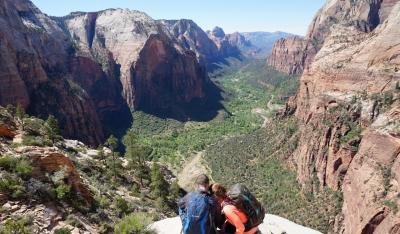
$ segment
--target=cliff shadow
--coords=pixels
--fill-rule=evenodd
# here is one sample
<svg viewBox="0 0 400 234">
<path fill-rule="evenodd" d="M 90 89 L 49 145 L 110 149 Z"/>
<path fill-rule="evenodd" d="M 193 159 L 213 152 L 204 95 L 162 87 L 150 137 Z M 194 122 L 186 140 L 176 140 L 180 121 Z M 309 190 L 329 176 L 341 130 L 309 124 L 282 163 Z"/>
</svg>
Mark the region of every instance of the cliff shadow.
<svg viewBox="0 0 400 234">
<path fill-rule="evenodd" d="M 212 81 L 210 80 L 205 87 L 205 98 L 194 98 L 191 102 L 187 103 L 171 103 L 167 108 L 163 108 L 155 110 L 148 108 L 140 108 L 140 110 L 148 114 L 150 114 L 163 119 L 167 119 L 168 118 L 177 120 L 182 122 L 189 121 L 194 121 L 205 122 L 210 121 L 216 117 L 221 110 L 226 110 L 222 103 L 223 98 L 222 94 L 223 90 Z"/>
<path fill-rule="evenodd" d="M 241 54 L 237 54 L 229 57 L 219 58 L 212 61 L 206 65 L 208 73 L 213 74 L 214 76 L 219 74 L 221 72 L 220 71 L 224 70 L 229 67 L 234 66 L 236 66 L 236 64 L 244 62 L 247 59 Z"/>
</svg>

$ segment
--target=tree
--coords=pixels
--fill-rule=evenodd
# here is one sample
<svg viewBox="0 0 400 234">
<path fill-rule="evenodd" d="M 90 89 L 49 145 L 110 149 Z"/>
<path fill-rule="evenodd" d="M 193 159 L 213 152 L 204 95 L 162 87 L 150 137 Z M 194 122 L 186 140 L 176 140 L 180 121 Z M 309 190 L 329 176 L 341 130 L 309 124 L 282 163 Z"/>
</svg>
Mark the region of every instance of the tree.
<svg viewBox="0 0 400 234">
<path fill-rule="evenodd" d="M 60 137 L 61 133 L 57 119 L 52 115 L 49 115 L 48 118 L 45 123 L 47 127 L 47 133 L 50 139 L 53 143 L 54 144 L 56 140 Z"/>
<path fill-rule="evenodd" d="M 152 167 L 151 174 L 151 182 L 150 186 L 152 191 L 153 196 L 160 198 L 164 201 L 165 201 L 168 195 L 169 191 L 169 185 L 167 181 L 165 179 L 160 166 L 158 163 L 154 163 Z"/>
<path fill-rule="evenodd" d="M 18 103 L 15 111 L 15 114 L 18 119 L 20 124 L 22 128 L 22 130 L 24 130 L 24 126 L 25 124 L 24 120 L 27 116 L 24 109 L 21 104 Z"/>
<path fill-rule="evenodd" d="M 101 160 L 104 161 L 105 157 L 104 149 L 104 145 L 102 144 L 100 144 L 97 149 L 98 153 L 97 157 Z"/>
<path fill-rule="evenodd" d="M 170 195 L 170 199 L 173 200 L 177 200 L 175 199 L 179 198 L 180 193 L 180 189 L 181 189 L 177 181 L 175 181 L 171 183 L 169 191 Z"/>
<path fill-rule="evenodd" d="M 116 180 L 116 167 L 115 162 L 116 160 L 115 155 L 115 151 L 118 147 L 118 139 L 113 135 L 112 135 L 107 139 L 106 144 L 110 149 L 113 160 L 113 168 L 114 176 L 114 180 Z"/>
<path fill-rule="evenodd" d="M 146 160 L 147 154 L 145 148 L 137 142 L 137 140 L 136 136 L 133 131 L 129 131 L 125 137 L 124 138 L 124 144 L 126 148 L 126 151 L 125 156 L 129 161 L 131 168 L 135 170 L 136 174 L 139 178 L 141 186 L 143 187 L 143 180 L 145 176 L 146 172 Z"/>
</svg>

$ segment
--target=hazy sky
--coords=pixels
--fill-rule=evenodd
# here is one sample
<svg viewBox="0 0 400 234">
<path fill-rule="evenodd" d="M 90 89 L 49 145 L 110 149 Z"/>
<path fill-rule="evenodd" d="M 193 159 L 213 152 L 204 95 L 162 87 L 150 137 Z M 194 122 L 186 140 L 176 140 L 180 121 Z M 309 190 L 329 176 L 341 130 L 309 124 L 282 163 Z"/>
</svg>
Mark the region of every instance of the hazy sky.
<svg viewBox="0 0 400 234">
<path fill-rule="evenodd" d="M 254 31 L 284 31 L 304 35 L 312 19 L 325 0 L 218 0 L 118 0 L 32 0 L 41 10 L 49 15 L 58 16 L 62 16 L 74 11 L 96 11 L 111 8 L 128 8 L 143 11 L 155 19 L 178 19 L 183 18 L 192 19 L 205 30 L 211 29 L 215 26 L 221 26 L 225 31 L 229 33 L 237 31 L 243 32 Z"/>
</svg>

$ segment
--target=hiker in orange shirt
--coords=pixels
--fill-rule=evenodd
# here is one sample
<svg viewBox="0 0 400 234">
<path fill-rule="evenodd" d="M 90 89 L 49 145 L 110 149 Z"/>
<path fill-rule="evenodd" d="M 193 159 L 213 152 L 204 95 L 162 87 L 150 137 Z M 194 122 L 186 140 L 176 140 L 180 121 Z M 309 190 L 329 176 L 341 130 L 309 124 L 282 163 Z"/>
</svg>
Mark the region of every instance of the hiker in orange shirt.
<svg viewBox="0 0 400 234">
<path fill-rule="evenodd" d="M 230 204 L 227 196 L 227 192 L 225 187 L 219 184 L 214 184 L 211 189 L 213 194 L 217 199 L 222 208 L 222 213 L 226 216 L 226 221 L 222 229 L 222 233 L 246 234 L 253 234 L 257 232 L 259 228 L 255 227 L 248 230 L 246 230 L 245 226 L 248 220 L 245 214 L 239 210 L 234 205 Z"/>
</svg>

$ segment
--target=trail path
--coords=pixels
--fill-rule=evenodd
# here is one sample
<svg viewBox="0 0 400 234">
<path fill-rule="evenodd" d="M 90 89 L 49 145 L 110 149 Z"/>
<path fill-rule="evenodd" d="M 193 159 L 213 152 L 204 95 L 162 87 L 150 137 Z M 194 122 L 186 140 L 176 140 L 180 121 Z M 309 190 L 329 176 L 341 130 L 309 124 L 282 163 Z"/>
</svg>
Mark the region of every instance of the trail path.
<svg viewBox="0 0 400 234">
<path fill-rule="evenodd" d="M 178 183 L 181 187 L 187 191 L 190 191 L 194 189 L 193 187 L 193 183 L 198 175 L 203 174 L 211 174 L 208 167 L 203 162 L 204 151 L 199 151 L 201 152 L 196 153 L 193 157 L 186 162 L 182 170 L 178 175 Z"/>
<path fill-rule="evenodd" d="M 264 121 L 261 127 L 263 128 L 267 128 L 266 127 L 269 121 L 269 118 L 266 116 L 267 112 L 265 109 L 259 108 L 255 108 L 250 112 L 257 114 L 259 114 L 264 120 Z"/>
<path fill-rule="evenodd" d="M 282 109 L 283 107 L 283 106 L 278 104 L 274 104 L 272 103 L 274 99 L 274 95 L 272 95 L 272 96 L 268 103 L 267 104 L 267 109 L 269 110 L 266 110 L 262 108 L 256 108 L 252 109 L 251 113 L 259 114 L 264 120 L 263 125 L 262 123 L 261 128 L 266 128 L 268 123 L 269 123 L 270 120 L 271 119 L 266 116 L 267 115 L 269 111 L 273 111 Z"/>
</svg>

